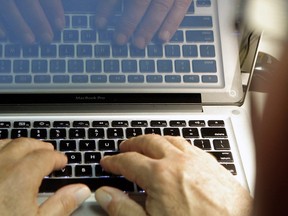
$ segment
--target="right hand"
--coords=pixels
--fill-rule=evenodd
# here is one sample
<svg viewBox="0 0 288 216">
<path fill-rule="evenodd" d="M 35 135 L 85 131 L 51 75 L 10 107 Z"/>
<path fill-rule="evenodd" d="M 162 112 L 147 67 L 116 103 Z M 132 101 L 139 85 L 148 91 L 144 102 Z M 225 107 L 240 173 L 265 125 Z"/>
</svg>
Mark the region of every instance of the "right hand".
<svg viewBox="0 0 288 216">
<path fill-rule="evenodd" d="M 20 41 L 21 43 L 28 44 L 33 44 L 36 40 L 44 43 L 50 43 L 53 39 L 53 31 L 62 30 L 65 24 L 64 12 L 61 1 L 62 0 L 0 0 L 0 13 L 1 17 L 0 22 L 0 38 L 3 37 L 8 36 Z"/>
</svg>

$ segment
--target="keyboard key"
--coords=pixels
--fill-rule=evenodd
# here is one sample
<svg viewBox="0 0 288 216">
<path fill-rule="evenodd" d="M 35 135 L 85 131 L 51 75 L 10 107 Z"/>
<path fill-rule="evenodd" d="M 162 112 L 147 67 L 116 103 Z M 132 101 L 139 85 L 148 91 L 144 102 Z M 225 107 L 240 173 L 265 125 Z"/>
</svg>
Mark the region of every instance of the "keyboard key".
<svg viewBox="0 0 288 216">
<path fill-rule="evenodd" d="M 163 46 L 161 45 L 148 45 L 147 47 L 148 53 L 148 57 L 163 57 Z"/>
<path fill-rule="evenodd" d="M 84 159 L 85 163 L 100 163 L 101 157 L 101 156 L 100 152 L 86 152 L 84 155 Z"/>
<path fill-rule="evenodd" d="M 12 129 L 11 132 L 11 137 L 12 139 L 17 138 L 24 137 L 28 137 L 28 130 L 26 129 Z"/>
<path fill-rule="evenodd" d="M 218 81 L 218 77 L 215 75 L 203 75 L 202 78 L 202 82 L 205 83 L 217 83 Z"/>
<path fill-rule="evenodd" d="M 136 46 L 130 45 L 130 56 L 133 57 L 145 57 L 146 53 L 146 49 L 141 49 L 134 47 Z"/>
<path fill-rule="evenodd" d="M 75 151 L 76 149 L 76 141 L 74 140 L 61 140 L 60 143 L 60 148 L 59 146 L 60 151 Z"/>
<path fill-rule="evenodd" d="M 197 138 L 199 137 L 199 133 L 197 128 L 183 128 L 182 131 L 183 137 L 186 138 Z"/>
<path fill-rule="evenodd" d="M 29 62 L 28 60 L 15 60 L 13 63 L 13 71 L 16 73 L 28 73 L 30 71 L 30 67 Z"/>
<path fill-rule="evenodd" d="M 158 60 L 157 63 L 157 71 L 159 72 L 168 73 L 172 73 L 173 69 L 172 62 L 172 60 Z"/>
<path fill-rule="evenodd" d="M 83 28 L 88 27 L 88 21 L 87 16 L 74 15 L 73 17 L 72 15 L 72 27 L 77 28 Z"/>
<path fill-rule="evenodd" d="M 190 63 L 190 61 L 188 60 L 175 60 L 175 72 L 187 73 L 191 72 Z"/>
<path fill-rule="evenodd" d="M 70 166 L 65 166 L 65 167 L 59 170 L 55 171 L 54 171 L 53 175 L 56 177 L 71 177 L 72 175 L 72 167 Z"/>
<path fill-rule="evenodd" d="M 79 58 L 86 57 L 92 57 L 92 45 L 78 45 L 77 48 L 77 57 L 81 57 Z"/>
<path fill-rule="evenodd" d="M 92 167 L 89 165 L 79 165 L 75 166 L 75 176 L 80 177 L 88 177 L 92 176 Z"/>
<path fill-rule="evenodd" d="M 116 45 L 112 46 L 112 56 L 117 58 L 118 57 L 127 57 L 128 55 L 128 50 L 127 45 L 123 45 L 119 46 L 121 45 L 117 46 L 119 45 Z"/>
<path fill-rule="evenodd" d="M 32 76 L 30 75 L 16 75 L 15 78 L 15 83 L 32 83 Z"/>
<path fill-rule="evenodd" d="M 140 60 L 140 64 L 139 62 L 140 68 L 140 72 L 145 73 L 154 73 L 155 71 L 155 62 L 152 60 Z"/>
<path fill-rule="evenodd" d="M 84 71 L 84 64 L 83 60 L 69 60 L 68 63 L 68 72 L 73 73 L 83 73 Z"/>
<path fill-rule="evenodd" d="M 224 128 L 201 128 L 201 131 L 202 137 L 207 138 L 227 138 L 227 136 L 226 129 Z"/>
<path fill-rule="evenodd" d="M 225 125 L 224 121 L 222 120 L 209 120 L 208 123 L 209 126 L 214 127 L 224 127 Z"/>
<path fill-rule="evenodd" d="M 166 75 L 165 78 L 165 82 L 168 83 L 180 83 L 181 81 L 181 76 L 179 75 Z"/>
<path fill-rule="evenodd" d="M 7 139 L 8 137 L 8 129 L 0 129 L 0 139 Z"/>
<path fill-rule="evenodd" d="M 162 83 L 163 81 L 163 77 L 160 75 L 150 75 L 146 76 L 146 81 L 149 83 Z"/>
<path fill-rule="evenodd" d="M 115 143 L 114 140 L 99 140 L 98 145 L 99 152 L 100 151 L 115 151 L 116 149 Z M 113 136 L 116 138 L 117 138 L 117 135 Z"/>
<path fill-rule="evenodd" d="M 107 136 L 109 139 L 112 138 L 124 138 L 124 136 L 123 129 L 121 128 L 108 128 L 107 131 Z"/>
<path fill-rule="evenodd" d="M 213 140 L 214 149 L 217 150 L 230 150 L 230 147 L 229 140 L 225 139 L 217 139 Z"/>
<path fill-rule="evenodd" d="M 33 123 L 33 127 L 38 128 L 46 128 L 50 127 L 50 122 L 48 121 L 36 121 Z"/>
<path fill-rule="evenodd" d="M 106 75 L 93 75 L 89 78 L 91 78 L 91 82 L 94 83 L 105 83 L 109 80 L 108 79 Z"/>
<path fill-rule="evenodd" d="M 93 127 L 109 127 L 109 122 L 107 121 L 93 121 L 92 124 Z"/>
<path fill-rule="evenodd" d="M 70 79 L 71 78 L 67 75 L 57 75 L 53 76 L 53 82 L 56 83 L 69 83 Z"/>
<path fill-rule="evenodd" d="M 234 160 L 231 152 L 208 152 L 211 154 L 216 158 L 218 162 L 225 163 L 230 162 L 234 162 Z"/>
<path fill-rule="evenodd" d="M 13 77 L 10 75 L 0 75 L 0 83 L 4 84 L 8 84 L 13 82 Z"/>
<path fill-rule="evenodd" d="M 0 58 L 0 73 L 10 73 L 12 68 L 12 64 L 10 60 L 1 60 Z"/>
<path fill-rule="evenodd" d="M 75 53 L 74 45 L 59 45 L 59 56 L 62 57 L 74 57 Z"/>
<path fill-rule="evenodd" d="M 129 125 L 128 121 L 112 121 L 112 127 L 128 127 Z"/>
<path fill-rule="evenodd" d="M 40 139 L 47 139 L 48 135 L 47 134 L 47 130 L 45 129 L 31 129 L 31 138 Z"/>
<path fill-rule="evenodd" d="M 96 41 L 96 33 L 97 35 L 96 31 L 92 30 L 82 30 L 81 33 L 81 42 L 86 43 L 95 43 Z"/>
<path fill-rule="evenodd" d="M 79 143 L 79 150 L 82 151 L 95 151 L 96 149 L 96 145 L 95 140 L 80 140 Z"/>
<path fill-rule="evenodd" d="M 169 122 L 171 123 L 169 123 L 171 127 L 178 127 L 176 126 L 181 127 L 185 127 L 186 126 L 186 122 L 182 120 L 177 121 L 173 120 L 171 121 Z"/>
<path fill-rule="evenodd" d="M 202 30 L 188 30 L 190 31 L 186 31 L 186 41 L 189 42 L 214 42 L 214 36 L 213 31 L 207 30 L 206 31 Z"/>
<path fill-rule="evenodd" d="M 53 123 L 53 127 L 70 127 L 70 122 L 68 121 L 54 121 Z"/>
<path fill-rule="evenodd" d="M 211 0 L 197 0 L 196 3 L 197 7 L 210 7 L 211 5 Z"/>
<path fill-rule="evenodd" d="M 72 139 L 81 139 L 86 137 L 86 133 L 85 129 L 71 128 L 69 130 L 69 138 Z"/>
<path fill-rule="evenodd" d="M 0 124 L 0 128 L 10 128 L 11 126 L 11 122 L 5 121 L 1 121 Z"/>
<path fill-rule="evenodd" d="M 88 83 L 89 81 L 89 77 L 86 75 L 73 75 L 72 78 L 72 83 Z"/>
<path fill-rule="evenodd" d="M 167 127 L 167 122 L 163 120 L 159 120 L 159 121 L 152 120 L 150 123 L 151 127 Z"/>
<path fill-rule="evenodd" d="M 142 129 L 140 128 L 127 128 L 126 131 L 126 138 L 136 137 L 137 136 L 142 135 Z"/>
<path fill-rule="evenodd" d="M 192 63 L 193 72 L 208 72 L 213 73 L 217 71 L 216 65 L 216 61 L 214 60 L 193 60 Z"/>
<path fill-rule="evenodd" d="M 79 40 L 79 32 L 76 30 L 64 30 L 63 33 L 63 41 L 67 43 L 69 43 L 78 42 Z"/>
<path fill-rule="evenodd" d="M 20 45 L 16 44 L 9 44 L 5 46 L 5 51 L 4 49 L 5 55 L 5 57 L 10 58 L 15 58 L 20 57 L 20 52 L 21 54 L 20 49 L 21 51 Z"/>
<path fill-rule="evenodd" d="M 122 72 L 128 73 L 132 73 L 137 72 L 137 61 L 135 60 L 124 60 L 121 62 L 122 66 Z"/>
<path fill-rule="evenodd" d="M 145 79 L 143 75 L 128 75 L 128 82 L 131 83 L 144 83 Z"/>
<path fill-rule="evenodd" d="M 206 139 L 203 139 L 199 140 L 201 139 L 198 139 L 194 140 L 194 146 L 195 146 L 203 150 L 211 150 L 211 147 L 210 140 Z"/>
<path fill-rule="evenodd" d="M 195 45 L 183 45 L 182 48 L 183 56 L 186 57 L 197 57 L 198 55 L 197 46 Z"/>
<path fill-rule="evenodd" d="M 180 42 L 178 43 L 183 42 L 184 42 L 184 38 L 183 31 L 179 30 L 178 31 L 177 30 L 173 36 L 170 41 L 173 42 Z"/>
<path fill-rule="evenodd" d="M 166 45 L 165 48 L 165 56 L 168 57 L 180 57 L 180 46 L 178 45 Z"/>
<path fill-rule="evenodd" d="M 50 139 L 65 139 L 66 137 L 66 130 L 64 129 L 50 129 Z"/>
<path fill-rule="evenodd" d="M 56 45 L 52 45 L 50 44 L 48 45 L 41 45 L 40 47 L 41 57 L 49 58 L 53 57 L 56 58 L 57 56 L 57 49 Z"/>
<path fill-rule="evenodd" d="M 114 83 L 125 83 L 126 81 L 126 76 L 124 75 L 110 75 L 109 78 L 109 82 Z"/>
<path fill-rule="evenodd" d="M 145 128 L 144 133 L 147 134 L 157 134 L 162 135 L 161 130 L 160 128 Z"/>
<path fill-rule="evenodd" d="M 99 42 L 104 43 L 111 43 L 113 39 L 113 31 L 111 30 L 102 30 L 98 32 L 99 34 Z"/>
<path fill-rule="evenodd" d="M 87 60 L 86 63 L 86 72 L 89 73 L 100 73 L 102 70 L 102 64 L 101 60 Z"/>
<path fill-rule="evenodd" d="M 175 136 L 180 136 L 180 132 L 179 128 L 164 128 L 164 135 Z"/>
<path fill-rule="evenodd" d="M 185 28 L 212 28 L 213 26 L 212 17 L 210 16 L 185 16 L 180 25 L 180 27 Z"/>
<path fill-rule="evenodd" d="M 50 72 L 53 73 L 65 73 L 66 71 L 66 64 L 65 60 L 51 60 L 50 63 Z"/>
<path fill-rule="evenodd" d="M 104 72 L 111 73 L 119 73 L 120 71 L 120 65 L 118 60 L 105 60 L 104 63 Z"/>
<path fill-rule="evenodd" d="M 37 45 L 25 45 L 23 48 L 23 56 L 24 58 L 29 57 L 38 57 L 39 55 L 39 46 Z"/>
<path fill-rule="evenodd" d="M 237 175 L 237 173 L 236 168 L 234 164 L 220 164 L 222 165 L 229 171 L 232 173 L 230 174 Z"/>
<path fill-rule="evenodd" d="M 14 128 L 30 128 L 31 126 L 31 122 L 29 121 L 15 121 L 13 125 L 14 125 Z"/>
<path fill-rule="evenodd" d="M 48 64 L 47 60 L 32 60 L 32 73 L 47 73 L 48 69 Z"/>
<path fill-rule="evenodd" d="M 94 53 L 95 57 L 110 57 L 110 46 L 108 45 L 95 45 L 94 48 Z"/>
<path fill-rule="evenodd" d="M 215 49 L 214 45 L 200 45 L 200 53 L 201 57 L 215 57 Z"/>
<path fill-rule="evenodd" d="M 203 120 L 190 120 L 189 122 L 189 126 L 194 127 L 204 127 L 205 125 L 205 121 Z"/>
<path fill-rule="evenodd" d="M 89 121 L 74 121 L 73 123 L 73 127 L 89 127 L 90 125 Z"/>
<path fill-rule="evenodd" d="M 66 152 L 65 155 L 66 155 L 68 160 L 68 164 L 81 163 L 82 161 L 81 153 L 77 152 L 78 153 L 74 152 L 72 153 L 70 152 Z"/>
<path fill-rule="evenodd" d="M 147 127 L 148 126 L 148 122 L 144 120 L 145 121 L 142 120 L 140 121 L 131 121 L 131 126 L 134 127 Z"/>
</svg>

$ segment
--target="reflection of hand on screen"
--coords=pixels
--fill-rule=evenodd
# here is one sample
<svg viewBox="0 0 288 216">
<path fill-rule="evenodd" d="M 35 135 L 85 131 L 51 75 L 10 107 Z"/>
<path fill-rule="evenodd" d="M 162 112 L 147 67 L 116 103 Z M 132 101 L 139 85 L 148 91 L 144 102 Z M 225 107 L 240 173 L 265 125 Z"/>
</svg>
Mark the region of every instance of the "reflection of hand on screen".
<svg viewBox="0 0 288 216">
<path fill-rule="evenodd" d="M 119 22 L 116 29 L 115 39 L 118 44 L 125 44 L 133 34 L 133 44 L 140 48 L 144 48 L 156 34 L 161 41 L 165 42 L 169 41 L 176 31 L 192 1 L 193 0 L 126 0 L 124 3 L 124 11 L 120 21 Z M 119 2 L 119 0 L 99 0 L 99 4 L 97 8 L 96 19 L 96 24 L 98 28 L 104 27 L 107 23 L 107 21 L 113 9 Z"/>
<path fill-rule="evenodd" d="M 63 8 L 60 0 L 43 0 L 39 1 L 23 0 L 0 0 L 0 15 L 1 13 L 0 37 L 4 36 L 4 32 L 10 36 L 24 43 L 32 43 L 37 40 L 44 43 L 51 42 L 53 38 L 53 30 L 59 30 L 63 28 L 65 20 Z"/>
</svg>

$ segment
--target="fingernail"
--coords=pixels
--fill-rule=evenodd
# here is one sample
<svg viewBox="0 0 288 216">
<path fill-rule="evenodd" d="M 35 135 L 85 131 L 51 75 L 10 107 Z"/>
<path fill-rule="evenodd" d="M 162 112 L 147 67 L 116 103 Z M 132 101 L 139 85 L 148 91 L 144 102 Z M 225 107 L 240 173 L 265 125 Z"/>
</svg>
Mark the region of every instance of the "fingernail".
<svg viewBox="0 0 288 216">
<path fill-rule="evenodd" d="M 116 43 L 120 45 L 123 45 L 127 43 L 128 39 L 126 35 L 121 33 L 119 34 L 117 34 L 116 37 Z"/>
<path fill-rule="evenodd" d="M 141 37 L 136 37 L 134 40 L 134 45 L 139 48 L 142 49 L 144 49 L 146 45 L 146 43 L 145 38 Z"/>
<path fill-rule="evenodd" d="M 98 189 L 95 193 L 95 197 L 100 206 L 105 210 L 107 210 L 108 206 L 112 200 L 112 196 L 107 192 L 104 190 L 100 188 L 101 189 Z"/>
<path fill-rule="evenodd" d="M 91 194 L 91 192 L 89 188 L 87 187 L 81 187 L 77 189 L 76 190 L 74 193 L 76 200 L 78 204 L 79 205 L 83 203 Z"/>
<path fill-rule="evenodd" d="M 169 41 L 171 37 L 171 33 L 168 31 L 164 31 L 160 33 L 159 37 L 162 41 L 167 42 Z"/>
</svg>

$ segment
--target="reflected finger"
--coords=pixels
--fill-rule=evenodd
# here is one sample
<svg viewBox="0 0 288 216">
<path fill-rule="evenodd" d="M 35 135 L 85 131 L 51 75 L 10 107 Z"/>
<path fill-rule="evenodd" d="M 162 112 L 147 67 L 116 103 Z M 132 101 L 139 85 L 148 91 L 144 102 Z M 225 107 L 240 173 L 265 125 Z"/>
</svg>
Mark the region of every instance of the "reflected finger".
<svg viewBox="0 0 288 216">
<path fill-rule="evenodd" d="M 116 29 L 116 34 L 115 38 L 117 43 L 121 45 L 127 43 L 129 39 L 132 35 L 141 21 L 144 15 L 150 4 L 151 0 L 125 0 L 124 3 L 124 11 L 122 15 L 121 19 Z"/>
<path fill-rule="evenodd" d="M 159 31 L 159 39 L 163 41 L 164 42 L 168 42 L 175 33 L 176 32 L 184 17 L 192 1 L 193 0 L 176 0 L 173 6 L 162 25 Z"/>
<path fill-rule="evenodd" d="M 31 28 L 34 33 L 39 39 L 41 42 L 48 43 L 52 41 L 53 37 L 53 32 L 51 27 L 41 5 L 39 1 L 23 0 L 17 0 L 16 2 L 18 6 L 18 7 L 26 21 Z"/>
<path fill-rule="evenodd" d="M 115 7 L 120 1 L 116 0 L 98 0 L 98 2 L 96 10 L 95 23 L 97 28 L 103 28 L 107 25 L 109 17 L 112 13 Z"/>
<path fill-rule="evenodd" d="M 1 4 L 0 11 L 1 14 L 4 22 L 4 24 L 7 28 L 8 32 L 12 34 L 11 36 L 15 38 L 18 38 L 21 42 L 30 44 L 36 41 L 33 33 L 30 28 L 25 21 L 18 9 L 16 5 L 14 0 L 5 1 L 1 0 L 0 3 Z"/>
</svg>

